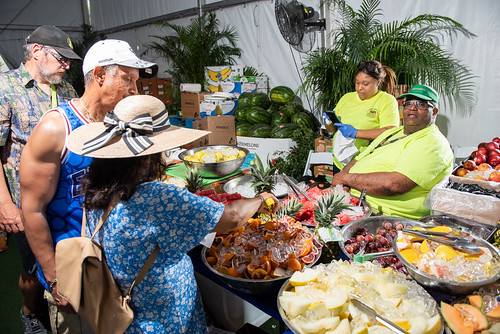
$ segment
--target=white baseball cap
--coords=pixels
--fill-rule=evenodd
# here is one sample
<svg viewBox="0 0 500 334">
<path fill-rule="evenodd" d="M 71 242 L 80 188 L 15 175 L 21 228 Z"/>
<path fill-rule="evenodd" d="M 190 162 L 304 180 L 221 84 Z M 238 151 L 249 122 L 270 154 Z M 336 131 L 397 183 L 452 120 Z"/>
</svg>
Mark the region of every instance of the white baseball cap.
<svg viewBox="0 0 500 334">
<path fill-rule="evenodd" d="M 143 78 L 150 78 L 155 76 L 158 71 L 158 65 L 155 63 L 139 59 L 135 54 L 129 44 L 125 41 L 112 39 L 107 39 L 96 42 L 87 52 L 84 58 L 82 67 L 84 75 L 93 70 L 96 66 L 117 65 L 139 69 L 139 75 Z"/>
</svg>

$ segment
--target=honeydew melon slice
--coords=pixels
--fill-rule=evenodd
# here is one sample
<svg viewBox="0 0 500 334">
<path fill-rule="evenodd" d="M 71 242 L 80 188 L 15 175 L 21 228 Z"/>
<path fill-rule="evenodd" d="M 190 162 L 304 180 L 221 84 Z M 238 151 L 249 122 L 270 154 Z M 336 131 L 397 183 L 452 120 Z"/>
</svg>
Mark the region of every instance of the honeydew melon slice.
<svg viewBox="0 0 500 334">
<path fill-rule="evenodd" d="M 440 332 L 442 323 L 441 320 L 441 318 L 439 314 L 436 314 L 436 315 L 432 317 L 427 320 L 427 325 L 424 334 L 436 334 Z"/>
<path fill-rule="evenodd" d="M 296 295 L 297 296 L 283 296 L 283 295 L 279 297 L 280 304 L 284 311 L 290 318 L 294 318 L 301 314 L 305 313 L 311 303 L 310 299 L 305 297 Z"/>
<path fill-rule="evenodd" d="M 341 320 L 339 324 L 335 329 L 326 331 L 325 334 L 351 334 L 351 330 L 349 322 L 350 321 L 346 318 L 345 318 Z"/>
<path fill-rule="evenodd" d="M 292 286 L 298 286 L 305 285 L 310 282 L 315 282 L 317 281 L 318 273 L 316 270 L 310 268 L 306 268 L 302 271 L 298 272 L 294 272 L 294 274 L 290 277 L 290 281 L 289 281 Z"/>
</svg>

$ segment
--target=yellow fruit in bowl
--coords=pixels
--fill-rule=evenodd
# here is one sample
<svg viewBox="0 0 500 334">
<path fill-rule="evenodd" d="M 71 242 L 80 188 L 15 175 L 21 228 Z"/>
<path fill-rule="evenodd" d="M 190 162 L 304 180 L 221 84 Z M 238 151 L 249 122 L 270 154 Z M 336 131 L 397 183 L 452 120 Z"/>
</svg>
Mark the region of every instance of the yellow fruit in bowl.
<svg viewBox="0 0 500 334">
<path fill-rule="evenodd" d="M 414 249 L 404 249 L 400 251 L 400 254 L 405 258 L 407 262 L 411 264 L 418 260 L 420 256 L 418 252 Z"/>
<path fill-rule="evenodd" d="M 446 245 L 439 245 L 436 250 L 435 252 L 436 256 L 437 256 L 447 261 L 449 261 L 456 257 L 458 255 L 456 251 L 451 247 Z"/>
</svg>

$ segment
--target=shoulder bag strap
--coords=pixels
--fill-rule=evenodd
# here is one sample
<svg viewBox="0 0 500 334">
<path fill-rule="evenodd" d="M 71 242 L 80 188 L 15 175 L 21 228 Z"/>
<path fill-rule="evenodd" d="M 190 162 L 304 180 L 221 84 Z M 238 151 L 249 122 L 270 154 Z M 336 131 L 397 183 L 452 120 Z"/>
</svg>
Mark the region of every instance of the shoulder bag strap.
<svg viewBox="0 0 500 334">
<path fill-rule="evenodd" d="M 145 264 L 144 264 L 136 278 L 131 285 L 125 298 L 128 302 L 131 298 L 133 288 L 140 283 L 150 269 L 154 262 L 160 250 L 159 244 L 155 248 L 148 258 Z M 110 213 L 119 201 L 119 196 L 115 196 L 110 203 L 108 207 L 104 212 L 97 226 L 92 235 L 91 240 L 98 231 L 102 226 L 105 220 L 106 220 Z M 83 212 L 82 227 L 82 236 L 85 236 L 86 214 L 85 207 Z"/>
<path fill-rule="evenodd" d="M 128 293 L 125 297 L 126 299 L 130 300 L 132 296 L 132 291 L 134 287 L 140 283 L 150 269 L 154 262 L 160 250 L 159 244 L 158 246 L 157 244 L 155 248 L 148 258 L 146 262 L 133 282 L 130 287 Z"/>
</svg>

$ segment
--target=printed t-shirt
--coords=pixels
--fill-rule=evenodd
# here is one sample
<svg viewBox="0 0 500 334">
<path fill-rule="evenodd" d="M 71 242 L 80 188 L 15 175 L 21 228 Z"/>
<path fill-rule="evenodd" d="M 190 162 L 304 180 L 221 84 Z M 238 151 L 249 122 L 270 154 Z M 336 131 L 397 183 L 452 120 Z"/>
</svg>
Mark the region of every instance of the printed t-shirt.
<svg viewBox="0 0 500 334">
<path fill-rule="evenodd" d="M 22 63 L 19 68 L 0 74 L 0 157 L 2 162 L 7 183 L 14 203 L 19 207 L 20 203 L 19 168 L 21 153 L 33 129 L 37 124 L 43 113 L 52 108 L 51 96 L 42 91 L 38 86 L 38 82 L 33 78 Z M 59 84 L 55 85 L 57 96 L 57 105 L 64 103 L 78 96 L 73 87 L 67 81 L 63 81 Z"/>
<path fill-rule="evenodd" d="M 423 201 L 431 189 L 445 177 L 452 172 L 453 162 L 453 153 L 447 140 L 435 125 L 431 125 L 406 137 L 403 132 L 403 126 L 388 130 L 378 137 L 362 152 L 358 156 L 349 173 L 360 173 L 358 174 L 381 172 L 398 172 L 406 176 L 418 185 L 405 194 L 389 196 L 377 196 L 367 195 L 367 200 L 373 209 L 380 211 L 385 215 L 404 217 L 412 219 L 419 219 L 430 214 L 430 210 L 423 205 Z M 358 196 L 361 192 L 352 188 L 351 195 Z M 376 146 L 387 138 L 386 145 L 378 147 Z M 397 138 L 401 139 L 388 143 Z"/>
<path fill-rule="evenodd" d="M 379 91 L 374 96 L 368 99 L 361 100 L 357 92 L 351 92 L 346 94 L 340 99 L 335 108 L 335 112 L 342 123 L 353 125 L 356 129 L 363 129 L 363 130 L 380 128 L 388 126 L 392 126 L 396 127 L 400 125 L 398 106 L 397 102 L 394 96 L 383 91 Z M 368 145 L 370 141 L 366 139 L 355 138 L 354 144 L 361 153 Z M 334 163 L 340 170 L 345 166 L 334 156 Z M 338 133 L 333 137 L 333 144 Z"/>
</svg>

